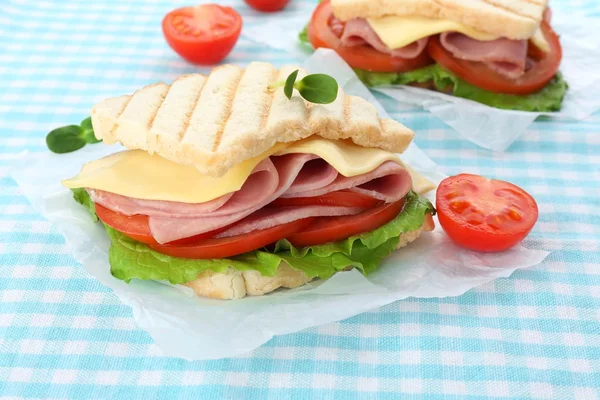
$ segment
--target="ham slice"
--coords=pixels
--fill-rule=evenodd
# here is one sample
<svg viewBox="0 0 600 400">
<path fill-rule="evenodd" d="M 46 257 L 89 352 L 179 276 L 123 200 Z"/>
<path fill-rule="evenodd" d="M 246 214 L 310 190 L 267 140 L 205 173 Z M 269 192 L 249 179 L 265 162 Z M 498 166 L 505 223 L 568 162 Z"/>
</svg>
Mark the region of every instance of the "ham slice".
<svg viewBox="0 0 600 400">
<path fill-rule="evenodd" d="M 398 58 L 409 59 L 417 58 L 425 49 L 428 42 L 428 38 L 420 39 L 404 47 L 397 49 L 391 49 L 384 43 L 366 20 L 362 18 L 355 18 L 346 22 L 343 28 L 340 38 L 342 45 L 348 47 L 358 46 L 367 44 L 374 48 L 378 51 Z M 336 33 L 340 31 L 340 24 L 332 23 L 332 29 Z M 333 29 L 334 25 L 337 28 Z"/>
<path fill-rule="evenodd" d="M 349 189 L 351 191 L 361 193 L 382 201 L 389 202 L 393 202 L 401 200 L 411 188 L 412 182 L 410 175 L 403 167 L 396 163 L 391 161 L 387 161 L 374 170 L 369 173 L 351 177 L 346 177 L 336 172 L 336 179 L 326 185 L 319 186 L 315 185 L 307 190 L 295 190 L 295 184 L 280 197 L 284 198 L 313 197 L 323 195 L 331 192 Z"/>
<path fill-rule="evenodd" d="M 355 207 L 303 206 L 280 208 L 264 208 L 279 197 L 313 197 L 335 191 L 346 189 L 365 194 L 374 198 L 388 202 L 397 201 L 406 196 L 412 185 L 412 181 L 408 172 L 399 165 L 390 161 L 384 163 L 371 172 L 353 177 L 344 177 L 325 161 L 317 156 L 310 154 L 288 154 L 267 159 L 259 164 L 239 191 L 231 193 L 206 203 L 193 204 L 135 199 L 111 193 L 94 190 L 89 190 L 92 200 L 109 209 L 127 215 L 147 215 L 151 232 L 158 243 L 166 243 L 230 226 L 221 236 L 231 236 L 263 229 L 305 218 L 350 215 L 360 213 L 363 209 Z"/>
<path fill-rule="evenodd" d="M 453 54 L 456 58 L 484 63 L 487 67 L 506 77 L 513 79 L 521 76 L 525 73 L 527 65 L 527 48 L 528 44 L 527 40 L 512 40 L 504 38 L 490 41 L 479 41 L 457 32 L 447 32 L 440 35 L 440 39 L 441 43 L 445 49 Z"/>
<path fill-rule="evenodd" d="M 325 217 L 355 215 L 365 210 L 359 207 L 337 207 L 313 205 L 311 206 L 304 206 L 273 208 L 264 208 L 254 213 L 220 234 L 216 237 L 227 237 L 234 236 L 270 228 L 298 220 L 311 217 Z"/>
</svg>

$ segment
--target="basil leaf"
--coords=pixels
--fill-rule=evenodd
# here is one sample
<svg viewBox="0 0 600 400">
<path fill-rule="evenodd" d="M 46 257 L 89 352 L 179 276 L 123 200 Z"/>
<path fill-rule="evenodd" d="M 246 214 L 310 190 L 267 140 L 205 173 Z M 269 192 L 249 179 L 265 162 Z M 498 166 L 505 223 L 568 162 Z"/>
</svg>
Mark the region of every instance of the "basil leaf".
<svg viewBox="0 0 600 400">
<path fill-rule="evenodd" d="M 293 94 L 294 85 L 296 81 L 299 71 L 300 70 L 295 70 L 294 72 L 289 75 L 285 82 L 284 89 L 284 93 L 288 99 L 292 99 L 291 98 Z"/>
<path fill-rule="evenodd" d="M 82 130 L 83 130 L 82 135 L 86 143 L 92 144 L 101 142 L 101 140 L 96 138 L 94 134 L 93 125 L 92 127 L 91 117 L 88 117 L 81 122 L 81 126 Z"/>
<path fill-rule="evenodd" d="M 86 141 L 82 135 L 83 130 L 80 126 L 74 125 L 64 126 L 66 127 L 57 128 L 49 133 L 46 138 L 46 143 L 48 147 L 52 152 L 60 154 L 72 152 L 78 150 L 86 145 Z"/>
<path fill-rule="evenodd" d="M 332 77 L 325 74 L 313 74 L 305 76 L 301 81 L 295 83 L 295 87 L 299 92 L 303 98 L 312 103 L 323 104 L 330 104 L 337 98 L 338 90 L 338 82 Z"/>
</svg>

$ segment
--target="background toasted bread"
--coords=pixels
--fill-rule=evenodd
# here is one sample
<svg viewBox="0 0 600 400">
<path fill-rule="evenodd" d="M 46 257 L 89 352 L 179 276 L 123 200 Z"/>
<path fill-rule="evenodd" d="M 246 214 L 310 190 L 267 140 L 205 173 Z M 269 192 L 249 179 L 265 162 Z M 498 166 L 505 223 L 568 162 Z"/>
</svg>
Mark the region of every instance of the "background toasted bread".
<svg viewBox="0 0 600 400">
<path fill-rule="evenodd" d="M 548 0 L 331 0 L 335 16 L 341 20 L 346 21 L 353 18 L 378 18 L 388 15 L 408 16 L 413 15 L 435 18 L 443 18 L 462 23 L 480 31 L 512 39 L 529 39 L 535 32 L 541 23 L 544 11 L 548 4 Z"/>
</svg>

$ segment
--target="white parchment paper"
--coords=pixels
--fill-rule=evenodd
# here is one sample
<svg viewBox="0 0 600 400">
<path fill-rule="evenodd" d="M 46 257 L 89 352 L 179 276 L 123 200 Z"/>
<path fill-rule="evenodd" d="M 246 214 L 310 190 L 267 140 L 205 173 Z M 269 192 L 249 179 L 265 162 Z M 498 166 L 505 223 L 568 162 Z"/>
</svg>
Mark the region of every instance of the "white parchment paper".
<svg viewBox="0 0 600 400">
<path fill-rule="evenodd" d="M 584 16 L 554 13 L 552 26 L 559 33 L 563 51 L 563 58 L 560 69 L 569 85 L 569 89 L 564 100 L 561 112 L 541 113 L 501 110 L 472 101 L 429 90 L 400 85 L 376 87 L 372 89 L 398 100 L 398 109 L 420 107 L 426 109 L 455 130 L 466 139 L 484 148 L 496 151 L 504 151 L 525 132 L 534 120 L 541 116 L 548 116 L 552 118 L 581 120 L 600 110 L 600 75 L 597 70 L 600 62 L 600 19 L 588 18 Z M 306 24 L 310 17 L 297 15 L 284 19 L 273 19 L 264 24 L 245 30 L 244 34 L 247 38 L 264 44 L 280 51 L 286 51 L 299 60 L 304 59 L 309 54 L 303 46 L 299 44 L 298 34 Z"/>
<path fill-rule="evenodd" d="M 16 162 L 11 174 L 35 208 L 53 223 L 65 237 L 76 259 L 88 272 L 114 291 L 123 303 L 131 306 L 136 323 L 149 333 L 166 355 L 192 360 L 232 357 L 253 350 L 273 337 L 347 318 L 368 310 L 409 297 L 436 297 L 457 296 L 468 290 L 500 277 L 507 277 L 517 269 L 529 267 L 542 262 L 548 253 L 519 246 L 502 254 L 480 254 L 461 249 L 453 245 L 439 228 L 389 258 L 377 272 L 366 278 L 357 271 L 339 273 L 326 282 L 316 282 L 294 290 L 279 291 L 263 297 L 249 297 L 235 302 L 197 298 L 186 291 L 158 282 L 133 280 L 129 285 L 111 276 L 107 255 L 110 242 L 101 224 L 94 224 L 88 212 L 73 200 L 71 193 L 60 185 L 60 180 L 77 174 L 84 163 L 117 151 L 119 147 L 98 144 L 64 156 L 47 153 L 26 155 Z M 320 51 L 308 60 L 306 67 L 311 72 L 325 71 L 335 76 L 347 92 L 375 101 L 369 91 L 359 82 L 350 68 L 334 52 Z M 432 181 L 439 182 L 444 176 L 437 166 L 413 144 L 401 157 Z M 384 116 L 385 111 L 375 102 Z"/>
</svg>

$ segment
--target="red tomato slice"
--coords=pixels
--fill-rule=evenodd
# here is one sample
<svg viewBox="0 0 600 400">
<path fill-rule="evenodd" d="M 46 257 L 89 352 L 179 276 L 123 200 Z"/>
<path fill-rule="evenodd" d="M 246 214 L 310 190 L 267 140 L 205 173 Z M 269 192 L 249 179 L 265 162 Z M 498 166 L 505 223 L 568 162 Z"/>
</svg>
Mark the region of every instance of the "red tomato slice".
<svg viewBox="0 0 600 400">
<path fill-rule="evenodd" d="M 428 47 L 430 56 L 442 66 L 469 83 L 485 90 L 493 92 L 520 95 L 526 95 L 539 91 L 551 81 L 558 71 L 562 57 L 562 48 L 558 36 L 547 22 L 542 22 L 541 27 L 544 35 L 550 46 L 550 50 L 547 54 L 539 51 L 531 44 L 529 55 L 537 59 L 537 63 L 522 76 L 516 79 L 509 79 L 486 67 L 483 63 L 457 59 L 442 46 L 438 36 L 430 38 Z"/>
<path fill-rule="evenodd" d="M 371 208 L 377 206 L 381 201 L 360 193 L 348 191 L 336 191 L 319 196 L 300 198 L 278 198 L 268 206 L 284 207 L 310 205 L 323 205 L 334 206 Z"/>
<path fill-rule="evenodd" d="M 259 11 L 268 12 L 273 12 L 281 10 L 291 1 L 289 0 L 243 0 L 253 8 Z"/>
<path fill-rule="evenodd" d="M 152 243 L 156 243 L 150 231 L 147 216 L 143 215 L 126 216 L 113 211 L 98 204 L 95 204 L 95 210 L 99 219 L 107 225 L 135 240 L 147 244 Z"/>
<path fill-rule="evenodd" d="M 180 8 L 172 11 L 165 16 L 162 22 L 163 32 L 166 40 L 172 49 L 185 59 L 195 64 L 214 64 L 224 59 L 231 51 L 235 45 L 240 35 L 242 27 L 242 16 L 231 7 L 225 7 L 214 4 L 205 4 L 197 6 Z"/>
<path fill-rule="evenodd" d="M 324 0 L 315 10 L 308 28 L 308 38 L 314 48 L 329 48 L 335 50 L 351 67 L 376 72 L 405 72 L 424 67 L 433 63 L 433 62 L 425 50 L 419 57 L 413 59 L 405 59 L 394 57 L 380 52 L 368 45 L 349 47 L 342 46 L 340 39 L 332 30 L 330 26 L 330 21 L 334 18 L 333 9 L 329 0 Z"/>
<path fill-rule="evenodd" d="M 506 250 L 523 240 L 532 229 L 538 217 L 538 208 L 534 199 L 526 192 L 513 184 L 504 181 L 489 179 L 481 176 L 468 174 L 462 174 L 444 179 L 439 186 L 436 198 L 436 206 L 440 224 L 451 239 L 460 246 L 473 250 L 485 252 L 497 252 Z"/>
<path fill-rule="evenodd" d="M 301 232 L 287 238 L 295 247 L 303 247 L 322 244 L 342 240 L 351 236 L 374 230 L 391 221 L 402 211 L 405 201 L 403 199 L 394 203 L 386 203 L 357 215 L 349 216 L 322 218 L 318 219 L 317 222 Z"/>
<path fill-rule="evenodd" d="M 216 259 L 230 257 L 258 249 L 266 246 L 303 230 L 314 222 L 314 218 L 306 218 L 271 228 L 233 237 L 213 239 L 204 239 L 187 245 L 155 244 L 149 244 L 149 247 L 160 253 L 176 257 L 194 259 Z"/>
<path fill-rule="evenodd" d="M 148 216 L 142 215 L 127 216 L 113 211 L 98 204 L 95 204 L 95 209 L 99 219 L 107 225 L 135 240 L 150 245 L 159 245 L 152 235 L 149 227 Z M 169 244 L 176 245 L 184 244 L 206 238 L 210 238 L 227 229 L 228 226 L 220 229 L 202 234 L 196 236 L 175 241 Z"/>
</svg>

